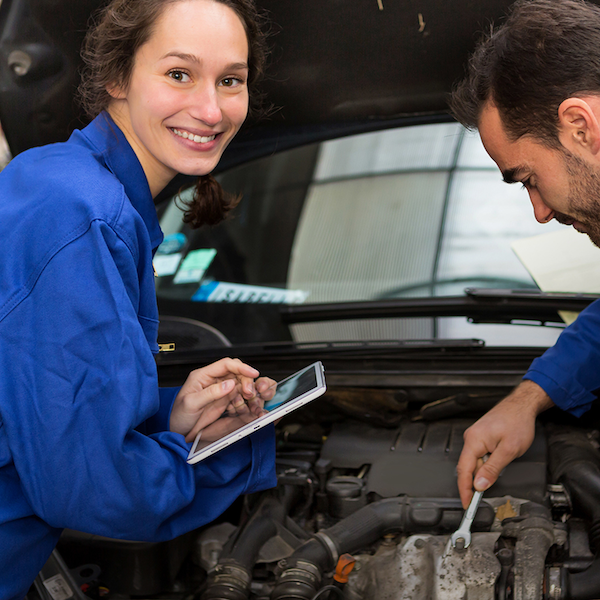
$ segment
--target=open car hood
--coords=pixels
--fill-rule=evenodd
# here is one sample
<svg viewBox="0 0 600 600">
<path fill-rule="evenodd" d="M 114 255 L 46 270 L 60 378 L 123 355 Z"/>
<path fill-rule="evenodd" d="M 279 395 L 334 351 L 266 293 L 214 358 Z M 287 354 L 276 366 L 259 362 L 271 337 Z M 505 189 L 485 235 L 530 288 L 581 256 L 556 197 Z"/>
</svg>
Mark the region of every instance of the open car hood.
<svg viewBox="0 0 600 600">
<path fill-rule="evenodd" d="M 504 14 L 510 2 L 505 0 L 399 2 L 390 0 L 358 0 L 354 2 L 307 0 L 300 2 L 282 2 L 278 0 L 258 0 L 272 21 L 271 56 L 265 84 L 268 100 L 276 109 L 268 119 L 259 124 L 250 122 L 225 155 L 225 166 L 279 149 L 331 137 L 332 128 L 342 134 L 392 125 L 402 121 L 418 122 L 448 119 L 446 101 L 452 82 L 461 76 L 466 59 L 480 33 Z M 66 139 L 73 128 L 82 125 L 81 116 L 73 98 L 78 81 L 79 49 L 91 14 L 101 3 L 97 0 L 2 0 L 0 7 L 0 119 L 13 156 L 30 147 Z M 259 151 L 254 142 L 259 135 L 261 141 Z"/>
</svg>

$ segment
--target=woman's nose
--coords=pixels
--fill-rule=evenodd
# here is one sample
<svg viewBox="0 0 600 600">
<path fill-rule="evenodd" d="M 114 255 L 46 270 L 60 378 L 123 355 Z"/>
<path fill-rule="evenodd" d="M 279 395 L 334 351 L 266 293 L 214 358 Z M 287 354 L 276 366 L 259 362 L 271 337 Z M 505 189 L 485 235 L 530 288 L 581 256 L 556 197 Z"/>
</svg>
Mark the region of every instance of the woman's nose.
<svg viewBox="0 0 600 600">
<path fill-rule="evenodd" d="M 218 95 L 218 91 L 211 84 L 198 88 L 192 98 L 191 115 L 208 126 L 214 126 L 221 122 L 223 117 Z"/>
</svg>

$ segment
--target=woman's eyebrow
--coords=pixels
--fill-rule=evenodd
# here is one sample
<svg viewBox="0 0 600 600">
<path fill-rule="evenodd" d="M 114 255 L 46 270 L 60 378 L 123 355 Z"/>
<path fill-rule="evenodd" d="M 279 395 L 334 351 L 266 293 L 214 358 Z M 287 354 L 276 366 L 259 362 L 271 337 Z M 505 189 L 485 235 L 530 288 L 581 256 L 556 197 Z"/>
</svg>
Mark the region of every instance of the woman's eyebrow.
<svg viewBox="0 0 600 600">
<path fill-rule="evenodd" d="M 200 63 L 202 62 L 200 58 L 195 55 L 187 53 L 174 51 L 166 54 L 161 58 L 163 59 L 173 57 L 189 62 Z M 242 69 L 248 70 L 249 68 L 247 62 L 238 62 L 227 65 L 225 70 L 229 70 L 231 69 L 235 70 Z"/>
</svg>

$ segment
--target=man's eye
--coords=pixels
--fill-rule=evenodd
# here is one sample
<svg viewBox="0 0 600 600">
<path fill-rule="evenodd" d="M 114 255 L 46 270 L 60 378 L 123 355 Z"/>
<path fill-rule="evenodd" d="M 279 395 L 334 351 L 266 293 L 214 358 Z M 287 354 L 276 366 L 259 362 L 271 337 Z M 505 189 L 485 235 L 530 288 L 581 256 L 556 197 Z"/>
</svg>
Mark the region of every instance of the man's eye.
<svg viewBox="0 0 600 600">
<path fill-rule="evenodd" d="M 528 178 L 522 182 L 523 188 L 528 189 L 533 189 L 535 186 L 531 179 L 532 178 Z"/>
<path fill-rule="evenodd" d="M 176 81 L 181 82 L 186 82 L 190 81 L 190 78 L 188 74 L 183 71 L 179 70 L 173 70 L 168 73 L 169 77 L 170 77 Z"/>
</svg>

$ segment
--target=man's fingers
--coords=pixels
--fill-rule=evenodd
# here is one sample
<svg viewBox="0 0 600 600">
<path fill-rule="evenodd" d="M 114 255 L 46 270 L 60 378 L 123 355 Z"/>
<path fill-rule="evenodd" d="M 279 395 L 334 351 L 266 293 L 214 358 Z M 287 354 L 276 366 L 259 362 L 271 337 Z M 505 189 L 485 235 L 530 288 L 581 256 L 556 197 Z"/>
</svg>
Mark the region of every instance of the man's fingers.
<svg viewBox="0 0 600 600">
<path fill-rule="evenodd" d="M 473 493 L 472 489 L 473 485 L 473 474 L 476 468 L 477 461 L 477 457 L 465 444 L 457 465 L 457 482 L 462 505 L 465 509 L 471 500 Z"/>
<path fill-rule="evenodd" d="M 485 491 L 495 483 L 502 472 L 508 464 L 519 455 L 512 452 L 507 452 L 503 444 L 499 444 L 496 450 L 492 452 L 487 461 L 478 468 L 474 477 L 474 488 L 478 491 Z"/>
</svg>

